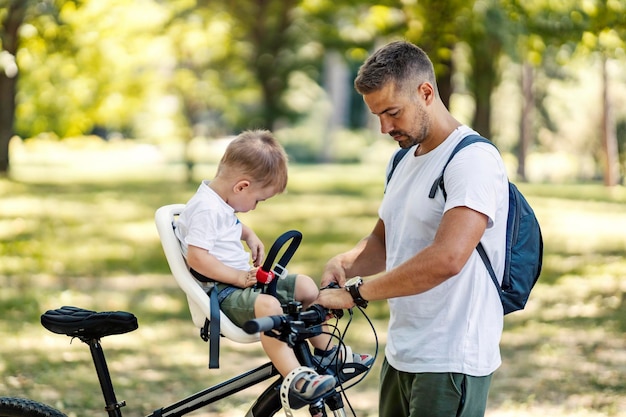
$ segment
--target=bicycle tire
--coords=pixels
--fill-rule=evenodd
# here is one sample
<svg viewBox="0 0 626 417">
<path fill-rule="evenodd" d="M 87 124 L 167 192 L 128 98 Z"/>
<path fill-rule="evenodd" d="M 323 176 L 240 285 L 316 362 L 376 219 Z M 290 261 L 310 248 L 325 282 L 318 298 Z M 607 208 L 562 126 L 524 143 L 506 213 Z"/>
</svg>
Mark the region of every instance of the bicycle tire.
<svg viewBox="0 0 626 417">
<path fill-rule="evenodd" d="M 0 417 L 67 417 L 65 414 L 45 404 L 32 400 L 24 398 L 6 397 L 0 397 Z"/>
</svg>

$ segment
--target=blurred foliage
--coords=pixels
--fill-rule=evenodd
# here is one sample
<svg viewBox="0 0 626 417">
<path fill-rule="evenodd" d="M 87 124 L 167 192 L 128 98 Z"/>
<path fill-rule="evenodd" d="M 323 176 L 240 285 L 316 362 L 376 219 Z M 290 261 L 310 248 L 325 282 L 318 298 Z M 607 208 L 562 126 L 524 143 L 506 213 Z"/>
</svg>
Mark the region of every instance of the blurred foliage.
<svg viewBox="0 0 626 417">
<path fill-rule="evenodd" d="M 379 31 L 385 31 L 397 17 L 389 15 L 389 8 L 382 5 L 371 7 L 365 2 L 302 2 L 277 0 L 262 2 L 247 0 L 228 2 L 179 1 L 162 3 L 146 0 L 130 3 L 119 0 L 104 3 L 92 1 L 78 3 L 60 0 L 56 2 L 27 2 L 29 13 L 20 30 L 20 48 L 15 59 L 20 70 L 15 131 L 26 139 L 42 132 L 54 132 L 59 138 L 94 132 L 101 134 L 116 133 L 131 137 L 187 138 L 195 133 L 218 136 L 254 126 L 272 128 L 278 120 L 291 121 L 302 112 L 284 100 L 286 91 L 293 88 L 292 75 L 302 74 L 315 82 L 319 81 L 325 43 L 334 48 L 354 48 L 352 24 L 363 33 L 358 44 L 371 45 Z M 338 25 L 343 31 L 328 31 Z"/>
<path fill-rule="evenodd" d="M 453 75 L 452 64 L 453 51 L 459 43 L 467 42 L 481 60 L 496 62 L 502 48 L 508 56 L 515 57 L 522 42 L 528 58 L 538 65 L 549 43 L 561 45 L 571 42 L 592 47 L 599 42 L 607 49 L 618 52 L 623 38 L 623 1 L 554 2 L 540 1 L 519 3 L 512 0 L 453 1 L 426 3 L 414 1 L 382 1 L 375 5 L 361 0 L 319 1 L 192 1 L 160 2 L 145 0 L 130 3 L 119 0 L 106 1 L 26 1 L 29 11 L 19 33 L 21 42 L 16 60 L 20 70 L 16 132 L 23 137 L 32 137 L 41 132 L 55 132 L 60 138 L 93 132 L 117 132 L 132 137 L 167 135 L 188 137 L 198 125 L 205 135 L 220 136 L 252 126 L 274 128 L 277 121 L 292 122 L 304 112 L 284 100 L 288 91 L 299 87 L 291 81 L 294 75 L 302 75 L 320 84 L 324 54 L 329 50 L 340 50 L 348 62 L 362 63 L 371 47 L 389 37 L 402 36 L 421 45 L 430 52 L 443 86 L 452 94 L 448 79 Z M 484 50 L 475 35 L 479 34 L 501 48 Z M 482 72 L 475 68 L 475 77 Z"/>
<path fill-rule="evenodd" d="M 423 46 L 434 60 L 441 95 L 463 122 L 492 138 L 505 151 L 514 150 L 519 140 L 520 66 L 529 63 L 535 67 L 535 117 L 532 148 L 547 152 L 564 150 L 582 156 L 592 153 L 600 163 L 597 113 L 599 99 L 583 91 L 590 83 L 580 70 L 595 65 L 598 50 L 619 65 L 624 59 L 626 0 L 547 1 L 489 0 L 456 1 L 385 0 L 373 3 L 363 0 L 218 0 L 137 1 L 49 0 L 0 0 L 0 115 L 11 111 L 11 82 L 18 81 L 14 96 L 16 107 L 13 132 L 26 139 L 42 134 L 59 138 L 78 137 L 92 133 L 107 139 L 122 137 L 164 143 L 227 136 L 247 128 L 289 129 L 305 139 L 300 144 L 294 138 L 289 143 L 291 155 L 298 161 L 355 161 L 354 155 L 342 155 L 338 144 L 347 129 L 371 128 L 372 122 L 359 96 L 352 91 L 351 82 L 359 66 L 374 48 L 391 39 L 404 38 Z M 10 53 L 8 24 L 15 7 L 24 11 L 16 53 Z M 624 99 L 624 78 L 613 69 L 616 125 L 626 119 L 621 103 Z M 555 85 L 578 88 L 590 98 L 572 108 L 574 101 L 555 92 Z M 348 93 L 337 97 L 327 82 L 328 74 L 342 71 Z M 0 166 L 11 134 L 9 120 L 0 126 Z M 331 127 L 329 118 L 340 110 L 349 115 Z M 586 124 L 571 130 L 585 133 L 572 138 L 569 120 Z M 592 116 L 584 122 L 576 112 Z M 364 137 L 363 144 L 371 143 L 370 137 Z M 337 54 L 338 62 L 327 58 Z"/>
</svg>

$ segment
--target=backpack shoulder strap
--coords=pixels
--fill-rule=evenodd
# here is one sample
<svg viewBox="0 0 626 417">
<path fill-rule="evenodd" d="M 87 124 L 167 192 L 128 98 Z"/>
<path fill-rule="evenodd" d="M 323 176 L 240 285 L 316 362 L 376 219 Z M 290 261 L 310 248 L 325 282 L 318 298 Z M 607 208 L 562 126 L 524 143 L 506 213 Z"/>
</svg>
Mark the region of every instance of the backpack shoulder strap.
<svg viewBox="0 0 626 417">
<path fill-rule="evenodd" d="M 445 190 L 443 178 L 444 173 L 447 166 L 455 155 L 462 149 L 474 143 L 480 142 L 492 144 L 495 148 L 495 144 L 492 142 L 481 136 L 475 135 L 470 135 L 461 140 L 453 150 L 442 170 L 441 175 L 434 181 L 429 194 L 429 198 L 434 198 L 438 189 L 441 189 L 445 200 L 447 198 L 447 194 Z M 479 242 L 476 248 L 489 274 L 499 293 L 502 291 L 493 268 L 486 252 L 481 242 Z"/>
<path fill-rule="evenodd" d="M 434 182 L 429 193 L 429 198 L 434 198 L 439 187 L 442 191 L 445 200 L 447 198 L 447 194 L 445 190 L 443 177 L 445 170 L 452 159 L 459 151 L 468 146 L 474 143 L 481 142 L 490 144 L 495 147 L 495 144 L 487 139 L 481 136 L 477 135 L 469 135 L 462 139 L 456 146 L 453 150 L 450 156 L 444 166 L 440 175 Z"/>
<path fill-rule="evenodd" d="M 389 182 L 396 168 L 399 163 L 408 152 L 410 148 L 402 148 L 398 150 L 397 150 L 393 157 L 392 165 L 389 173 L 388 173 L 385 185 L 385 189 L 386 191 L 386 186 Z"/>
</svg>

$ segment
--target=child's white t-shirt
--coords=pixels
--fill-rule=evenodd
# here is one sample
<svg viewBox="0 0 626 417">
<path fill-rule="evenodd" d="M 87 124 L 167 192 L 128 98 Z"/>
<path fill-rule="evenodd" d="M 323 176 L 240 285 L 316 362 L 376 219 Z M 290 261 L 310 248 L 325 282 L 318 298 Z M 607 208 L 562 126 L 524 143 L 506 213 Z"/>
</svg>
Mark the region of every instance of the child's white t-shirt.
<svg viewBox="0 0 626 417">
<path fill-rule="evenodd" d="M 220 261 L 226 265 L 239 270 L 250 270 L 250 254 L 246 252 L 241 241 L 242 235 L 242 226 L 233 209 L 216 193 L 208 186 L 210 181 L 206 180 L 201 183 L 196 193 L 187 203 L 176 224 L 175 232 L 181 244 L 183 254 L 186 258 L 189 244 L 206 250 Z"/>
</svg>

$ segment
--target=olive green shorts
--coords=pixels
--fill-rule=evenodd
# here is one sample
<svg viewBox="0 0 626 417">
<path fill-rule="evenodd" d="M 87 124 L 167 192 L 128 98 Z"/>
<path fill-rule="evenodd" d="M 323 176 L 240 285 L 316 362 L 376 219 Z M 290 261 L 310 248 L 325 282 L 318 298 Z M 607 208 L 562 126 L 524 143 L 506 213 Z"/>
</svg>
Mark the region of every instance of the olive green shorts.
<svg viewBox="0 0 626 417">
<path fill-rule="evenodd" d="M 244 289 L 236 289 L 233 293 L 229 295 L 220 303 L 220 307 L 223 313 L 237 326 L 242 327 L 245 322 L 255 318 L 254 311 L 254 304 L 259 294 L 261 294 L 261 289 L 254 290 L 252 286 Z M 278 279 L 276 287 L 276 296 L 283 305 L 294 300 L 294 296 L 296 280 L 296 274 L 290 274 L 283 279 Z"/>
</svg>

